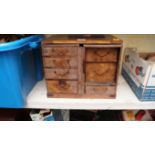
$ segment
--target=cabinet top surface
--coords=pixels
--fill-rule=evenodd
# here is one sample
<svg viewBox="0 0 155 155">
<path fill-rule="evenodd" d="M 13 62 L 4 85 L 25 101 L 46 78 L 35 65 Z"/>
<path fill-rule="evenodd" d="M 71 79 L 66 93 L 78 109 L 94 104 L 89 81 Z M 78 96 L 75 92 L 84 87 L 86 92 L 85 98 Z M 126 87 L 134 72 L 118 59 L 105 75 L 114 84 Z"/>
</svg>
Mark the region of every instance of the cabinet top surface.
<svg viewBox="0 0 155 155">
<path fill-rule="evenodd" d="M 49 38 L 43 41 L 44 44 L 121 44 L 122 42 L 123 41 L 111 35 L 97 34 L 59 34 L 55 35 L 57 34 L 53 35 Z"/>
</svg>

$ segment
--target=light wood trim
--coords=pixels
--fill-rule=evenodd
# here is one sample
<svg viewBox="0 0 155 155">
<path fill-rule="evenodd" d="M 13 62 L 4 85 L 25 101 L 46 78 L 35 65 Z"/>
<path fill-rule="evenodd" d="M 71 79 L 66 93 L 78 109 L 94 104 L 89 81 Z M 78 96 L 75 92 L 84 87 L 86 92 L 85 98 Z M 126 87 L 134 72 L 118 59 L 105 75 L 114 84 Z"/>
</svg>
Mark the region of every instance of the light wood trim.
<svg viewBox="0 0 155 155">
<path fill-rule="evenodd" d="M 84 47 L 95 48 L 119 48 L 123 46 L 121 45 L 84 45 Z"/>
</svg>

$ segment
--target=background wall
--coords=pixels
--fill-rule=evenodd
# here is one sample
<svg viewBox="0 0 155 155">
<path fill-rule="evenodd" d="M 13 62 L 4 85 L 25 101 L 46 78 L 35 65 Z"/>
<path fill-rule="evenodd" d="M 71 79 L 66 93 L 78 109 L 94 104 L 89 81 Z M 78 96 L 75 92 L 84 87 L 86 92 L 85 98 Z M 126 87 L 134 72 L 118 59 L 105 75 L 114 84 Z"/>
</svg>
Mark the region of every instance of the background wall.
<svg viewBox="0 0 155 155">
<path fill-rule="evenodd" d="M 123 40 L 123 47 L 122 51 L 121 60 L 123 60 L 123 53 L 125 48 L 128 47 L 136 47 L 139 53 L 140 52 L 155 52 L 155 34 L 115 34 L 113 35 Z M 120 70 L 118 71 L 121 71 L 122 61 L 121 61 L 120 66 Z"/>
<path fill-rule="evenodd" d="M 123 44 L 124 46 L 123 50 L 126 47 L 137 47 L 138 49 L 138 51 L 143 52 L 155 52 L 155 34 L 113 34 L 117 37 L 123 40 Z M 46 37 L 50 37 L 50 34 L 46 34 Z"/>
<path fill-rule="evenodd" d="M 128 47 L 135 47 L 137 48 L 139 52 L 155 52 L 155 34 L 115 34 L 113 35 L 123 40 L 123 46 L 121 59 L 122 61 L 123 57 L 123 53 L 125 48 Z M 46 34 L 46 37 L 50 37 L 51 36 L 50 34 Z M 121 67 L 122 63 L 122 62 L 121 60 L 120 67 Z"/>
<path fill-rule="evenodd" d="M 115 36 L 123 40 L 123 46 L 124 44 L 123 48 L 124 46 L 123 50 L 126 47 L 134 47 L 138 48 L 138 51 L 141 52 L 155 52 L 155 34 L 115 34 Z"/>
</svg>

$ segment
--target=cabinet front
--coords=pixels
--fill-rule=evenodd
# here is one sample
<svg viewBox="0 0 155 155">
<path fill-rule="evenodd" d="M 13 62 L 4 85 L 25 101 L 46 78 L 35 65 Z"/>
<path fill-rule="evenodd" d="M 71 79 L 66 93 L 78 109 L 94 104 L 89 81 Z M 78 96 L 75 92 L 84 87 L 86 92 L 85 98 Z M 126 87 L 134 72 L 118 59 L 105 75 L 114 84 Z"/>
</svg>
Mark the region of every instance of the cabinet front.
<svg viewBox="0 0 155 155">
<path fill-rule="evenodd" d="M 78 59 L 79 61 L 78 54 L 78 46 L 70 45 L 52 45 L 52 44 L 43 47 L 43 53 L 44 71 L 47 85 L 48 93 L 48 97 L 60 95 L 73 95 L 78 94 L 78 82 L 79 78 L 78 73 Z"/>
<path fill-rule="evenodd" d="M 99 47 L 101 48 L 97 48 L 93 47 L 95 48 L 86 48 L 86 61 L 89 62 L 117 62 L 117 49 L 109 47 L 105 48 Z"/>
<path fill-rule="evenodd" d="M 56 45 L 50 44 L 52 45 L 43 46 L 43 54 L 44 70 L 46 82 L 47 83 L 48 95 L 49 97 L 53 97 L 57 96 L 62 97 L 74 97 L 107 98 L 114 98 L 116 94 L 117 72 L 119 57 L 120 48 L 107 45 L 94 45 L 90 45 L 78 44 Z"/>
<path fill-rule="evenodd" d="M 86 47 L 85 50 L 85 78 L 86 82 L 98 83 L 105 84 L 116 83 L 117 67 L 118 56 L 119 50 L 118 48 L 110 47 L 111 46 L 102 47 L 102 45 L 96 47 L 95 45 L 91 45 L 91 47 Z"/>
<path fill-rule="evenodd" d="M 75 81 L 57 80 L 49 80 L 47 81 L 48 91 L 48 95 L 51 96 L 54 94 L 77 94 L 78 90 L 77 89 L 77 82 Z"/>
<path fill-rule="evenodd" d="M 86 82 L 94 82 L 98 83 L 96 82 L 103 83 L 114 83 L 116 79 L 116 64 L 114 63 L 87 63 L 86 66 Z"/>
</svg>

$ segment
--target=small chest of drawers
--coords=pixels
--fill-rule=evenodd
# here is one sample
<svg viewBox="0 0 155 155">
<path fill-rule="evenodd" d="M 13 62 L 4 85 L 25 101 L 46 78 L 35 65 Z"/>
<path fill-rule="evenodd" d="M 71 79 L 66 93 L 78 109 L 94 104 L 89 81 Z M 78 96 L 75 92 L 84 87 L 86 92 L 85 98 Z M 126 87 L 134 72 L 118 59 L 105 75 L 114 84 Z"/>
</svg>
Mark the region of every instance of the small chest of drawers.
<svg viewBox="0 0 155 155">
<path fill-rule="evenodd" d="M 53 35 L 52 37 L 46 40 L 42 44 L 44 70 L 47 87 L 47 92 L 48 97 L 64 97 L 91 98 L 116 98 L 116 90 L 117 84 L 120 54 L 121 53 L 122 41 L 109 35 Z"/>
</svg>

